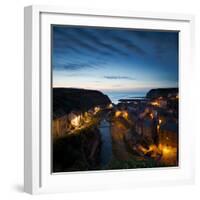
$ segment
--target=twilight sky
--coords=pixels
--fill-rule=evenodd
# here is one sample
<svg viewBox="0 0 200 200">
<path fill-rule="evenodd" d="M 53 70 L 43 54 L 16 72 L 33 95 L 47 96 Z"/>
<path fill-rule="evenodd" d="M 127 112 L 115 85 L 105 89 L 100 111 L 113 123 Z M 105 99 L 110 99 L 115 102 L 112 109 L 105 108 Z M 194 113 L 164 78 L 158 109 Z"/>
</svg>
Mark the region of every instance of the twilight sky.
<svg viewBox="0 0 200 200">
<path fill-rule="evenodd" d="M 80 27 L 70 26 L 53 26 L 52 31 L 52 42 L 53 40 L 52 50 L 53 87 L 71 87 L 91 89 L 96 89 L 104 91 L 146 91 L 152 88 L 173 87 L 178 87 L 178 32 L 164 32 L 128 29 Z"/>
</svg>

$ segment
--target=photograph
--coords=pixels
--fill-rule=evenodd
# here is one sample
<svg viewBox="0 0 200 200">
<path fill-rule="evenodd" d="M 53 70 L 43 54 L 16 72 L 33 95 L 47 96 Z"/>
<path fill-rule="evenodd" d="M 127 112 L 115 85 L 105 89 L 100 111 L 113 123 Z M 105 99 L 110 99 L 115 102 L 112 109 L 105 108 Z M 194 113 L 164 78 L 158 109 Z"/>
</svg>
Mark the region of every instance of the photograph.
<svg viewBox="0 0 200 200">
<path fill-rule="evenodd" d="M 118 170 L 179 167 L 179 31 L 129 28 L 84 26 L 51 24 L 51 128 L 51 173 L 87 171 Z"/>
</svg>

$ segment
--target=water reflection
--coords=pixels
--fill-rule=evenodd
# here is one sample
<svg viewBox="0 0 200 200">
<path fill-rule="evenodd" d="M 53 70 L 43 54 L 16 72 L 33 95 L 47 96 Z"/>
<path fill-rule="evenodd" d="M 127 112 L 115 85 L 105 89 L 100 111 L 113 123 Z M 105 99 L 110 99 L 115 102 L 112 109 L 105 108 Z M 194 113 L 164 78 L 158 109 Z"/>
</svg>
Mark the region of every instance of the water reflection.
<svg viewBox="0 0 200 200">
<path fill-rule="evenodd" d="M 111 123 L 107 122 L 104 118 L 100 123 L 99 129 L 101 134 L 101 139 L 102 143 L 101 147 L 100 158 L 101 167 L 105 167 L 108 164 L 112 157 L 112 142 L 111 135 L 110 130 L 111 132 L 110 124 Z"/>
</svg>

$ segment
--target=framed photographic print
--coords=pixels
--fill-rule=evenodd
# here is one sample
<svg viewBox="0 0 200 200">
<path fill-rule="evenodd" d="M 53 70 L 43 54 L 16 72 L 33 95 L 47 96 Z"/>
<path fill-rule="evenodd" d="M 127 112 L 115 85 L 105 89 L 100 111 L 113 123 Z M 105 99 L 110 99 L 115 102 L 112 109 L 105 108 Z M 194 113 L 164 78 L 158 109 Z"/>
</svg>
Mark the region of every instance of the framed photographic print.
<svg viewBox="0 0 200 200">
<path fill-rule="evenodd" d="M 31 6 L 25 8 L 25 180 L 25 191 L 29 193 L 37 193 L 79 191 L 98 189 L 144 186 L 146 185 L 188 183 L 194 182 L 194 132 L 192 128 L 192 115 L 190 90 L 192 86 L 191 78 L 193 71 L 192 57 L 193 53 L 193 16 L 188 15 L 155 13 L 145 13 L 126 11 L 106 11 L 77 9 L 43 6 Z"/>
</svg>

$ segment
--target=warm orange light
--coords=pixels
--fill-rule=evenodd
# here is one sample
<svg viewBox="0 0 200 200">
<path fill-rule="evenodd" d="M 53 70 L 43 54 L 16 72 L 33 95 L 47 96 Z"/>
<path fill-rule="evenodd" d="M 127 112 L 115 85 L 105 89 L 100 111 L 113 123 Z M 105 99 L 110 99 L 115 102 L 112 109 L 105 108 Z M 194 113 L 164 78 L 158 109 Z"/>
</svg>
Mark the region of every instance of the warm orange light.
<svg viewBox="0 0 200 200">
<path fill-rule="evenodd" d="M 89 117 L 88 112 L 85 112 L 84 115 L 84 122 L 88 123 L 89 121 L 90 123 L 91 118 Z"/>
<path fill-rule="evenodd" d="M 160 120 L 159 118 L 159 124 L 163 123 L 162 122 L 161 118 Z"/>
<path fill-rule="evenodd" d="M 150 116 L 153 120 L 154 116 L 153 113 L 150 113 Z"/>
<path fill-rule="evenodd" d="M 121 115 L 121 111 L 116 111 L 115 113 L 115 117 L 119 117 Z"/>
<path fill-rule="evenodd" d="M 74 117 L 71 121 L 71 123 L 74 127 L 78 127 L 80 124 L 80 116 L 78 116 Z"/>
<path fill-rule="evenodd" d="M 169 157 L 171 153 L 172 155 L 176 149 L 175 147 L 168 146 L 160 144 L 159 145 L 159 149 L 161 150 L 164 157 Z"/>
<path fill-rule="evenodd" d="M 151 105 L 155 106 L 159 106 L 160 104 L 156 101 L 152 102 L 151 101 Z"/>
<path fill-rule="evenodd" d="M 142 152 L 146 154 L 148 151 L 148 150 L 141 145 L 138 145 L 138 147 Z"/>
<path fill-rule="evenodd" d="M 165 155 L 170 153 L 171 151 L 170 152 L 170 147 L 164 146 L 162 149 L 163 154 L 165 154 Z"/>
<path fill-rule="evenodd" d="M 159 144 L 159 147 L 158 147 L 162 153 L 162 156 L 161 161 L 167 164 L 175 164 L 177 161 L 177 148 L 175 147 L 170 146 L 161 144 Z"/>
<path fill-rule="evenodd" d="M 115 117 L 120 117 L 120 116 L 126 119 L 128 119 L 128 112 L 126 111 L 116 111 L 115 113 Z"/>
<path fill-rule="evenodd" d="M 128 119 L 128 113 L 127 112 L 123 112 L 122 115 L 125 119 Z"/>
<path fill-rule="evenodd" d="M 150 145 L 148 149 L 145 148 L 141 145 L 139 145 L 139 149 L 145 154 L 149 153 L 147 152 L 152 152 L 151 155 L 153 157 L 155 157 L 159 154 L 161 154 L 161 152 L 159 148 L 155 145 Z"/>
<path fill-rule="evenodd" d="M 108 105 L 108 109 L 109 107 L 110 109 L 114 107 L 113 106 L 112 103 Z"/>
<path fill-rule="evenodd" d="M 95 114 L 100 111 L 100 107 L 98 106 L 97 105 L 94 109 L 94 114 Z"/>
<path fill-rule="evenodd" d="M 151 151 L 158 151 L 158 149 L 156 145 L 150 145 L 149 148 L 148 152 Z"/>
</svg>

